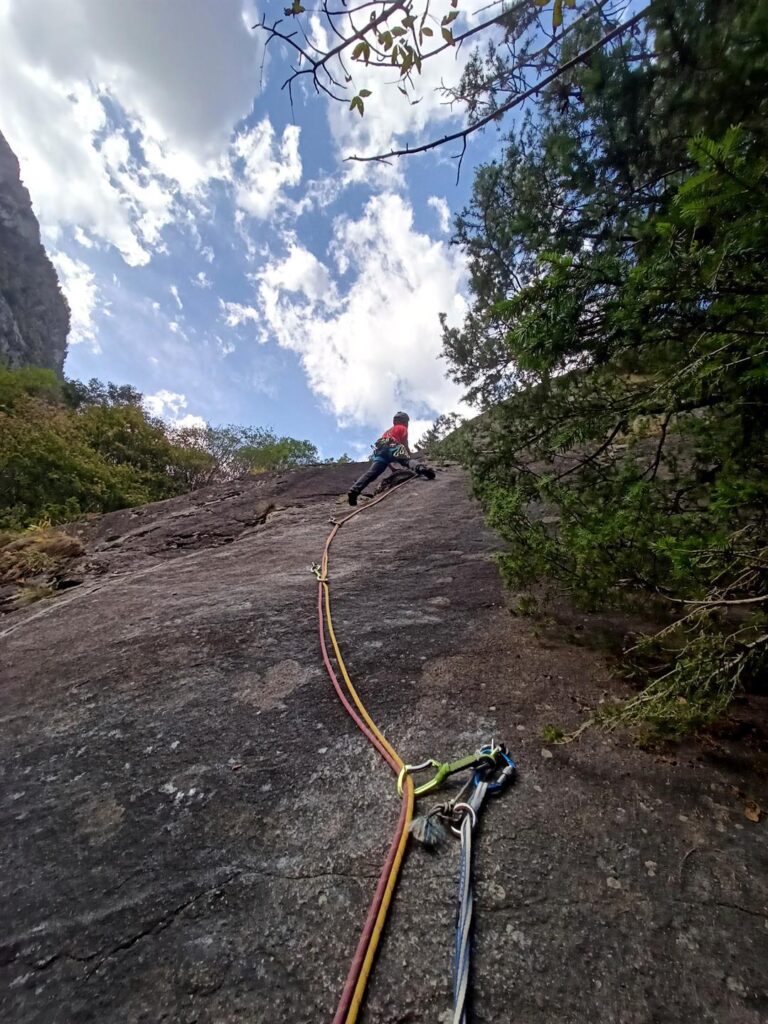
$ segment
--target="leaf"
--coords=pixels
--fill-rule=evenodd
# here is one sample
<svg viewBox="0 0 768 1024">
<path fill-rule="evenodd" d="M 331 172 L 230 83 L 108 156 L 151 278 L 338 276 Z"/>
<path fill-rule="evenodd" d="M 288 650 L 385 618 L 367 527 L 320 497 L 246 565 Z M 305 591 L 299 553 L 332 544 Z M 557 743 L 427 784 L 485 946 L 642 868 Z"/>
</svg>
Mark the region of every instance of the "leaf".
<svg viewBox="0 0 768 1024">
<path fill-rule="evenodd" d="M 351 100 L 349 109 L 351 110 L 358 109 L 361 116 L 363 116 L 364 110 L 364 104 L 362 100 L 358 94 Z"/>
<path fill-rule="evenodd" d="M 552 18 L 552 25 L 555 30 L 562 25 L 563 19 L 563 0 L 555 0 Z"/>
<path fill-rule="evenodd" d="M 397 26 L 391 30 L 391 35 L 396 38 L 406 35 L 406 28 L 401 27 Z"/>
<path fill-rule="evenodd" d="M 459 12 L 457 10 L 453 10 L 444 16 L 440 24 L 447 27 L 454 22 L 459 16 Z"/>
<path fill-rule="evenodd" d="M 454 44 L 454 38 L 452 32 L 449 28 L 443 27 L 442 32 L 443 39 L 449 44 Z"/>
<path fill-rule="evenodd" d="M 744 811 L 744 816 L 750 821 L 754 823 L 759 823 L 761 819 L 762 810 L 758 804 L 753 801 L 749 801 L 746 805 Z"/>
<path fill-rule="evenodd" d="M 363 40 L 356 45 L 352 52 L 351 57 L 354 60 L 358 60 L 362 55 L 366 62 L 368 61 L 370 52 L 370 46 L 367 41 Z"/>
<path fill-rule="evenodd" d="M 438 818 L 434 815 L 425 815 L 414 818 L 409 827 L 409 831 L 416 840 L 428 848 L 434 848 L 447 839 L 449 834 Z"/>
<path fill-rule="evenodd" d="M 284 14 L 286 17 L 299 15 L 305 12 L 305 9 L 300 0 L 295 0 L 290 7 L 284 8 Z"/>
<path fill-rule="evenodd" d="M 393 44 L 393 40 L 392 33 L 388 31 L 381 33 L 378 37 L 378 42 L 383 46 L 385 50 L 389 50 Z"/>
<path fill-rule="evenodd" d="M 412 15 L 408 15 L 403 19 L 402 26 L 406 29 L 412 29 L 416 22 L 416 18 Z"/>
<path fill-rule="evenodd" d="M 371 94 L 371 91 L 367 89 L 361 89 L 359 92 L 359 96 L 364 98 L 368 98 Z"/>
</svg>

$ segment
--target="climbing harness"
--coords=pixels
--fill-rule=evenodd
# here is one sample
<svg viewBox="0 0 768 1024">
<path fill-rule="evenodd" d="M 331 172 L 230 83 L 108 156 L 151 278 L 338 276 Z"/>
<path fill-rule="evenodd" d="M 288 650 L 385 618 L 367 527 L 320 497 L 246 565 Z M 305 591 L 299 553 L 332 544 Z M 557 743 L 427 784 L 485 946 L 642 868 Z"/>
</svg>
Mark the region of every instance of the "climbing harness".
<svg viewBox="0 0 768 1024">
<path fill-rule="evenodd" d="M 427 846 L 434 846 L 447 834 L 446 825 L 461 838 L 461 866 L 459 884 L 459 908 L 454 959 L 454 1024 L 465 1024 L 469 968 L 472 909 L 471 871 L 472 831 L 476 825 L 478 814 L 487 794 L 500 792 L 514 775 L 515 766 L 503 745 L 490 744 L 471 755 L 444 764 L 431 758 L 420 765 L 407 765 L 370 717 L 349 676 L 333 626 L 329 580 L 330 548 L 339 530 L 355 516 L 379 503 L 410 481 L 405 480 L 341 519 L 330 517 L 332 528 L 327 538 L 320 563 L 311 566 L 318 583 L 317 609 L 320 647 L 325 668 L 342 705 L 360 730 L 396 775 L 401 804 L 400 816 L 352 961 L 332 1024 L 355 1024 L 402 864 L 409 834 Z M 436 791 L 450 776 L 472 769 L 472 776 L 453 800 L 436 805 L 425 815 L 414 819 L 415 797 Z M 434 768 L 434 776 L 417 788 L 414 783 L 413 774 Z M 333 665 L 326 641 L 326 630 L 343 685 Z"/>
<path fill-rule="evenodd" d="M 409 453 L 406 447 L 401 443 L 396 442 L 386 434 L 376 440 L 372 447 L 373 451 L 373 456 L 375 459 L 394 460 L 408 458 Z"/>
</svg>

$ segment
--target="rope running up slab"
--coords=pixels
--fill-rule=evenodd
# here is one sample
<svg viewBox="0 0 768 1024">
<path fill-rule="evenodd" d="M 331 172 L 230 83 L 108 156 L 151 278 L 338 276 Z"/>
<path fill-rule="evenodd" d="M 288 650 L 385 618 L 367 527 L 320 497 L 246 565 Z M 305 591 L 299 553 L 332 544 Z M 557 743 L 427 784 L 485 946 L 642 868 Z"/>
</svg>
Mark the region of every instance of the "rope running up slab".
<svg viewBox="0 0 768 1024">
<path fill-rule="evenodd" d="M 414 785 L 410 775 L 406 774 L 402 791 L 401 811 L 387 857 L 384 863 L 332 1024 L 353 1024 L 357 1019 L 379 942 L 402 864 L 414 810 Z M 352 684 L 333 627 L 328 573 L 330 549 L 334 539 L 343 526 L 353 518 L 384 500 L 410 481 L 404 481 L 335 523 L 326 540 L 320 565 L 313 567 L 318 580 L 318 623 L 320 646 L 325 667 L 342 705 L 360 730 L 398 777 L 405 768 L 405 763 L 373 721 Z M 344 686 L 340 682 L 331 660 L 326 643 L 326 627 Z"/>
</svg>

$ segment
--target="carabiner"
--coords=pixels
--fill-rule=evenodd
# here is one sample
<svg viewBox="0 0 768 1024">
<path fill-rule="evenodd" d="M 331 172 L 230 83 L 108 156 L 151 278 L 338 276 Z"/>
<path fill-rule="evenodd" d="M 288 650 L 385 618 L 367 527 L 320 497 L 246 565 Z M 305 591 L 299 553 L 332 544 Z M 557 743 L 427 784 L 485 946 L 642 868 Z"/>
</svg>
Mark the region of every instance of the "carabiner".
<svg viewBox="0 0 768 1024">
<path fill-rule="evenodd" d="M 493 757 L 496 773 L 487 784 L 487 791 L 491 794 L 497 794 L 511 782 L 516 773 L 516 764 L 509 755 L 504 744 L 481 748 L 480 753 Z M 498 760 L 503 761 L 503 767 L 498 771 Z"/>
<path fill-rule="evenodd" d="M 398 795 L 402 796 L 404 779 L 406 775 L 411 775 L 425 770 L 431 767 L 440 768 L 440 762 L 433 759 L 428 759 L 422 763 L 415 765 L 404 764 L 398 775 L 397 784 L 397 789 Z M 415 789 L 415 795 L 419 795 L 423 788 L 419 787 Z"/>
<path fill-rule="evenodd" d="M 496 767 L 495 756 L 490 753 L 480 751 L 459 759 L 453 762 L 441 763 L 433 759 L 416 766 L 404 766 L 398 777 L 398 793 L 402 796 L 402 785 L 405 775 L 424 770 L 433 766 L 436 770 L 433 778 L 415 789 L 415 796 L 420 796 L 433 791 L 441 786 L 448 777 L 458 772 L 477 767 L 485 761 L 491 761 L 491 766 Z"/>
</svg>

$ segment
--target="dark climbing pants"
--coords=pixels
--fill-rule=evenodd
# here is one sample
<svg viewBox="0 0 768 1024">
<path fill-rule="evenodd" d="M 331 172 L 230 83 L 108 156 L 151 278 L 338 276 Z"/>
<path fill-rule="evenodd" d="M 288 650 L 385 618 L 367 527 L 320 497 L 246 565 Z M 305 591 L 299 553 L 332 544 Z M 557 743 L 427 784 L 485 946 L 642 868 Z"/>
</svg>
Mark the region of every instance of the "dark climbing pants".
<svg viewBox="0 0 768 1024">
<path fill-rule="evenodd" d="M 409 469 L 415 472 L 420 464 L 417 460 L 404 458 L 399 459 L 395 458 L 376 457 L 368 468 L 353 485 L 350 491 L 359 494 L 371 483 L 379 477 L 390 465 L 394 468 L 401 466 Z"/>
</svg>

